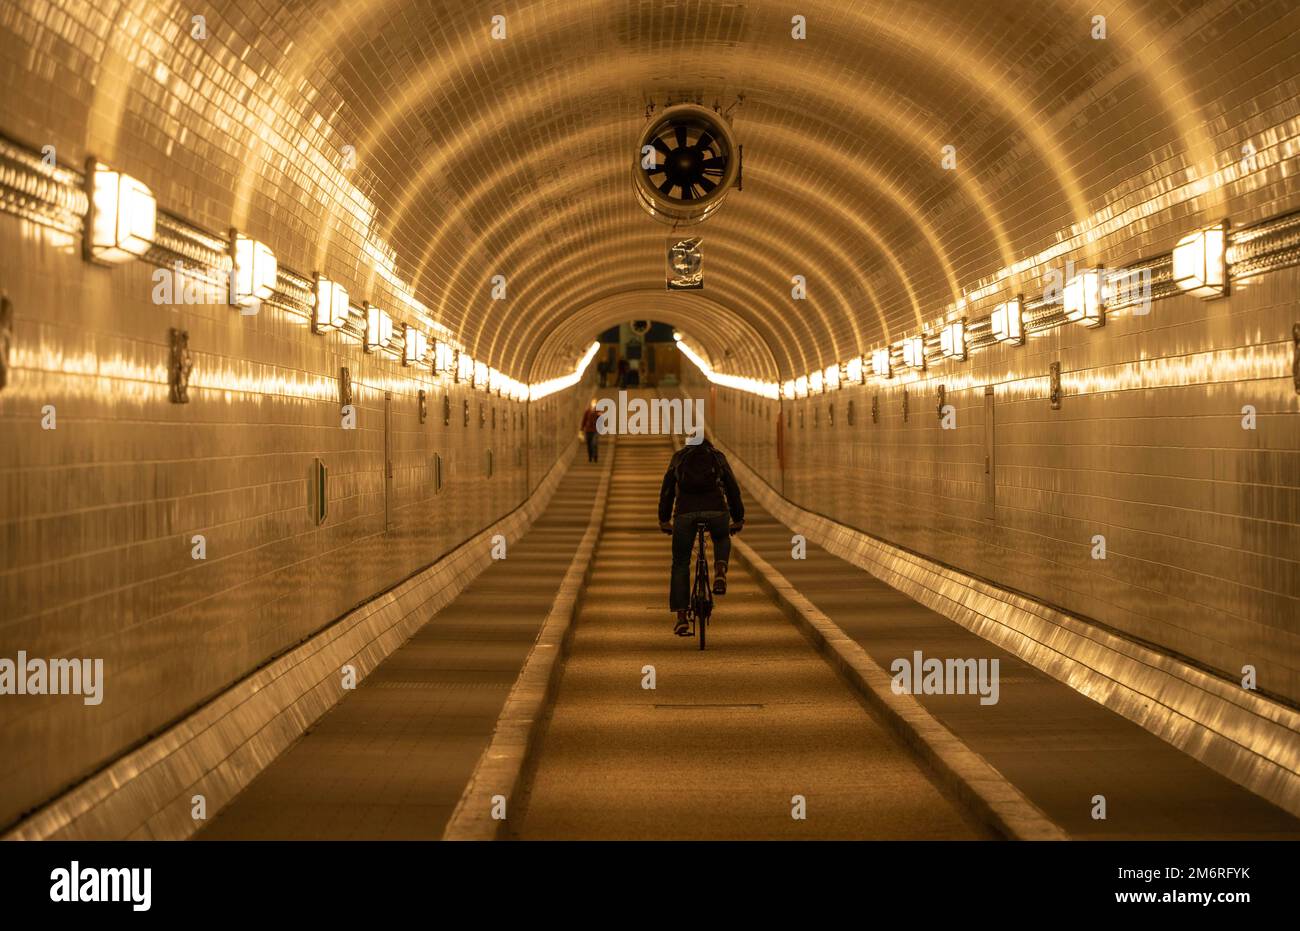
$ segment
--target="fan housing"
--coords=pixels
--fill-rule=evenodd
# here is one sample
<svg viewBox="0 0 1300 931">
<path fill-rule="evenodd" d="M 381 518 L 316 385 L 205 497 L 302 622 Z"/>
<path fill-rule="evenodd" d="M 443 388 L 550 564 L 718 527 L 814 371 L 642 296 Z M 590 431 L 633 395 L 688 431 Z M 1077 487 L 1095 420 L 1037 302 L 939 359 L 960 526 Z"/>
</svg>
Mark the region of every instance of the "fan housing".
<svg viewBox="0 0 1300 931">
<path fill-rule="evenodd" d="M 633 173 L 639 201 L 652 216 L 675 227 L 702 222 L 716 210 L 739 177 L 740 154 L 730 127 L 725 118 L 713 110 L 694 104 L 678 104 L 666 108 L 647 124 L 637 145 Z M 653 156 L 653 167 L 647 167 L 649 156 Z"/>
</svg>

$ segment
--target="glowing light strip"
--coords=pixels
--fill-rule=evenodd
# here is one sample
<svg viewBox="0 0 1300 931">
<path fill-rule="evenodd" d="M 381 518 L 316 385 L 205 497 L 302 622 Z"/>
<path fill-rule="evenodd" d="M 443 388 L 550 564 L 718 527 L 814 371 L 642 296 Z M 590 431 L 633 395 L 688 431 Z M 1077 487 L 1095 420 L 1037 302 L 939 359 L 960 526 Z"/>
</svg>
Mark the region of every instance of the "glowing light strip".
<svg viewBox="0 0 1300 931">
<path fill-rule="evenodd" d="M 599 342 L 593 342 L 575 368 L 574 373 L 530 385 L 528 389 L 529 399 L 534 401 L 539 400 L 557 392 L 576 385 L 600 348 Z"/>
<path fill-rule="evenodd" d="M 711 383 L 772 399 L 778 399 L 780 395 L 780 385 L 774 382 L 767 382 L 752 378 L 715 372 L 707 362 L 679 338 L 675 341 L 678 348 L 701 372 Z"/>
</svg>

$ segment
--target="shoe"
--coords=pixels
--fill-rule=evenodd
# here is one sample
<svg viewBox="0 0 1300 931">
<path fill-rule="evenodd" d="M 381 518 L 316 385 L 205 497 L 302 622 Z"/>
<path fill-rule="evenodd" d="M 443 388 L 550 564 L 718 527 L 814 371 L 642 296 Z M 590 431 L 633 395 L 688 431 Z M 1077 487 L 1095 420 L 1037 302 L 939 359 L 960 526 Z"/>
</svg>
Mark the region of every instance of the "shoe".
<svg viewBox="0 0 1300 931">
<path fill-rule="evenodd" d="M 688 617 L 683 613 L 679 613 L 675 622 L 674 632 L 677 636 L 684 637 L 691 636 L 690 621 Z"/>
<path fill-rule="evenodd" d="M 725 595 L 727 590 L 726 576 L 718 576 L 715 580 L 712 587 L 712 591 L 714 595 Z"/>
</svg>

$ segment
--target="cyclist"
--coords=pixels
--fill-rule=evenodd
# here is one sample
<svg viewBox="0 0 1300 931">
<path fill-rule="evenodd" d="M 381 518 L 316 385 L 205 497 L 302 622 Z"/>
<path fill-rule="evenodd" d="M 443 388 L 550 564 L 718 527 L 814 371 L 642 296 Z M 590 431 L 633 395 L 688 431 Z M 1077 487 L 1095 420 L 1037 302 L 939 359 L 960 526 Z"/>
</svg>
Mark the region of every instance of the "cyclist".
<svg viewBox="0 0 1300 931">
<path fill-rule="evenodd" d="M 713 541 L 715 560 L 714 595 L 726 594 L 726 576 L 731 545 L 729 535 L 741 531 L 744 521 L 744 506 L 736 479 L 724 455 L 704 437 L 696 444 L 687 444 L 674 454 L 662 482 L 659 504 L 659 526 L 663 532 L 672 536 L 672 565 L 670 591 L 670 610 L 675 612 L 674 633 L 681 637 L 691 635 L 688 612 L 691 556 L 697 522 L 704 521 Z"/>
</svg>

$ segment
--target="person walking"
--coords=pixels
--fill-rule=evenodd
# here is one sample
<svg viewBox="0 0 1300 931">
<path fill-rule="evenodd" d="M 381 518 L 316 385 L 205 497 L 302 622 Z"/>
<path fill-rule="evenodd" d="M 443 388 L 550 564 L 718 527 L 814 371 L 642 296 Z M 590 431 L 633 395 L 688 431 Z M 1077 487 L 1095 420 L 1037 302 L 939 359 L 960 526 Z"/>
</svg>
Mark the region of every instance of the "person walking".
<svg viewBox="0 0 1300 931">
<path fill-rule="evenodd" d="M 596 408 L 597 402 L 593 397 L 588 408 L 584 413 L 581 430 L 585 435 L 589 463 L 598 462 L 598 421 L 599 415 Z"/>
</svg>

